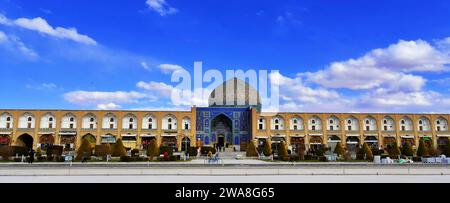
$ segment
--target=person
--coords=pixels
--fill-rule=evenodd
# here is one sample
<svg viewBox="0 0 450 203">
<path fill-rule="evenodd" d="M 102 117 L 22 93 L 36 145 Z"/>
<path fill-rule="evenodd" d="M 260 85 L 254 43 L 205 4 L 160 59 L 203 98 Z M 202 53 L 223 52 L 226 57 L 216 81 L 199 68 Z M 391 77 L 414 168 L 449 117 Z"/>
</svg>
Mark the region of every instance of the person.
<svg viewBox="0 0 450 203">
<path fill-rule="evenodd" d="M 33 149 L 30 149 L 29 156 L 29 164 L 32 164 L 34 161 L 34 157 L 35 153 Z"/>
</svg>

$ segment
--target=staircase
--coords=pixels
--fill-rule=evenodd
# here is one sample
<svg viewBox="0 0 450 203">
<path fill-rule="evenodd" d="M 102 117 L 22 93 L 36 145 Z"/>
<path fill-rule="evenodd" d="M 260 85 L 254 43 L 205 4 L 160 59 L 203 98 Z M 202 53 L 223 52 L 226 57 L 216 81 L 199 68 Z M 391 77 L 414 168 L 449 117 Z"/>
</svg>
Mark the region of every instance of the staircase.
<svg viewBox="0 0 450 203">
<path fill-rule="evenodd" d="M 231 148 L 227 149 L 226 148 L 224 153 L 223 151 L 221 152 L 217 152 L 219 153 L 219 157 L 224 160 L 231 160 L 229 159 L 235 160 L 238 156 L 239 154 L 241 157 L 245 157 L 245 152 L 233 152 L 235 151 Z"/>
</svg>

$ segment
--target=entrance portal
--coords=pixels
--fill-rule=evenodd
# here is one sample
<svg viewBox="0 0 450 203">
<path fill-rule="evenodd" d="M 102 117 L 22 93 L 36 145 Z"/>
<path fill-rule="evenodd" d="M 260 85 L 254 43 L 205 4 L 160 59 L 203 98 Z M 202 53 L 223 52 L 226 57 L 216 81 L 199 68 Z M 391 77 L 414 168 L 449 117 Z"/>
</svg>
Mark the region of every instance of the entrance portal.
<svg viewBox="0 0 450 203">
<path fill-rule="evenodd" d="M 220 148 L 226 147 L 225 146 L 225 142 L 226 144 L 225 137 L 224 135 L 219 135 L 218 138 L 218 142 L 217 146 Z"/>
<path fill-rule="evenodd" d="M 18 146 L 27 147 L 29 149 L 31 149 L 33 146 L 33 141 L 34 141 L 32 137 L 30 135 L 26 134 L 24 134 L 19 137 L 17 141 L 18 141 Z"/>
<path fill-rule="evenodd" d="M 232 132 L 232 120 L 228 117 L 223 114 L 220 114 L 212 120 L 211 124 L 213 137 L 215 133 L 216 136 L 217 134 L 216 146 L 222 148 L 228 147 L 226 143 L 232 143 L 232 138 L 231 140 Z"/>
</svg>

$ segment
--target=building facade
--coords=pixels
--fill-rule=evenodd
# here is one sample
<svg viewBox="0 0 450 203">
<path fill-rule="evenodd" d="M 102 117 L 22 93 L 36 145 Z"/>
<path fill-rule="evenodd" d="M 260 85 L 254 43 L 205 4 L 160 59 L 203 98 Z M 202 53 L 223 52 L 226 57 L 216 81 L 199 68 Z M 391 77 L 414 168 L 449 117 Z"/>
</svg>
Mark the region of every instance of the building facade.
<svg viewBox="0 0 450 203">
<path fill-rule="evenodd" d="M 409 142 L 414 146 L 418 146 L 420 140 L 424 140 L 428 145 L 442 146 L 449 142 L 450 134 L 448 123 L 450 114 L 417 114 L 347 113 L 264 113 L 260 111 L 261 107 L 257 92 L 243 81 L 235 79 L 233 91 L 218 96 L 217 92 L 228 86 L 229 80 L 211 94 L 209 107 L 192 107 L 190 111 L 104 111 L 96 110 L 92 111 L 80 110 L 0 110 L 0 145 L 24 146 L 35 149 L 39 147 L 44 148 L 50 145 L 60 145 L 70 150 L 75 150 L 79 147 L 83 139 L 88 139 L 93 146 L 102 144 L 115 143 L 117 139 L 121 138 L 128 149 L 145 149 L 151 140 L 156 140 L 159 145 L 170 146 L 180 151 L 186 150 L 188 146 L 218 146 L 244 150 L 250 141 L 254 141 L 261 145 L 269 139 L 273 143 L 285 141 L 293 152 L 298 152 L 303 145 L 308 149 L 312 149 L 324 147 L 333 147 L 340 142 L 350 150 L 366 143 L 375 148 L 384 148 L 395 143 L 399 145 Z M 230 98 L 231 94 L 231 102 L 219 103 L 217 97 Z M 257 101 L 258 105 L 249 105 L 252 99 Z M 243 98 L 244 104 L 237 102 Z"/>
</svg>

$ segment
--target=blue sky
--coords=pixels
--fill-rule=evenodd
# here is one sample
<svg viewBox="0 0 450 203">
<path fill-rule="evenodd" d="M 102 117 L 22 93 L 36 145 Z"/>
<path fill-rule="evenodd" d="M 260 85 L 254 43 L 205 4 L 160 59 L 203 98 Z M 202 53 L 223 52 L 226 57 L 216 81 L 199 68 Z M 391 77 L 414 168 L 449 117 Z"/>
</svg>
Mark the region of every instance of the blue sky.
<svg viewBox="0 0 450 203">
<path fill-rule="evenodd" d="M 350 1 L 247 0 L 209 1 L 155 0 L 107 1 L 67 0 L 63 1 L 47 0 L 35 1 L 13 0 L 0 0 L 0 67 L 3 76 L 0 82 L 0 108 L 91 109 L 183 109 L 187 107 L 171 105 L 168 93 L 176 84 L 170 82 L 170 71 L 181 67 L 191 72 L 195 61 L 203 61 L 205 69 L 259 69 L 280 69 L 280 75 L 273 75 L 281 84 L 281 111 L 386 112 L 450 112 L 450 76 L 449 72 L 450 56 L 450 1 Z"/>
</svg>

